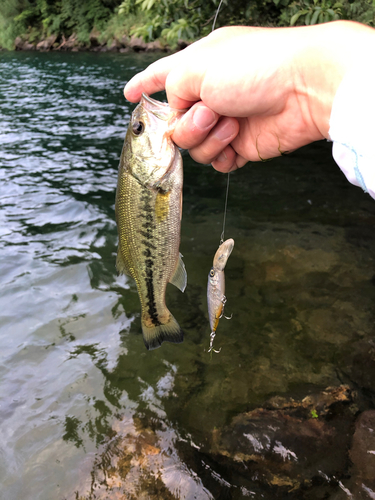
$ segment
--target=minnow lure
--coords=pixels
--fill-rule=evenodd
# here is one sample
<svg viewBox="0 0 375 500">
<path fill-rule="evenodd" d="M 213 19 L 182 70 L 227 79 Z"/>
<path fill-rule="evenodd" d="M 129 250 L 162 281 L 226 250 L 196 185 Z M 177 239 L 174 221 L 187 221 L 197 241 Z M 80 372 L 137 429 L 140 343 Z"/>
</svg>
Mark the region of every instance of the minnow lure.
<svg viewBox="0 0 375 500">
<path fill-rule="evenodd" d="M 220 352 L 213 349 L 213 341 L 215 337 L 220 318 L 223 316 L 225 303 L 226 303 L 225 290 L 225 278 L 224 269 L 234 246 L 234 239 L 229 239 L 222 243 L 221 243 L 213 259 L 213 265 L 208 276 L 207 294 L 208 312 L 211 331 L 210 338 L 210 347 L 208 351 Z"/>
</svg>

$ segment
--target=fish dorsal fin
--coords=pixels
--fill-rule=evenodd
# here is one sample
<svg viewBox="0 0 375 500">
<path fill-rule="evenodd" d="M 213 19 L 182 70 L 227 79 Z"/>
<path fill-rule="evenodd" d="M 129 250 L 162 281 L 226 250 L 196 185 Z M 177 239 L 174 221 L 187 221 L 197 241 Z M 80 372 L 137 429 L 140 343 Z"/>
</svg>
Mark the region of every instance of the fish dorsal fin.
<svg viewBox="0 0 375 500">
<path fill-rule="evenodd" d="M 183 262 L 181 253 L 180 252 L 177 265 L 174 274 L 171 279 L 170 282 L 172 284 L 182 291 L 183 292 L 184 292 L 187 282 L 187 274 L 184 263 Z"/>
</svg>

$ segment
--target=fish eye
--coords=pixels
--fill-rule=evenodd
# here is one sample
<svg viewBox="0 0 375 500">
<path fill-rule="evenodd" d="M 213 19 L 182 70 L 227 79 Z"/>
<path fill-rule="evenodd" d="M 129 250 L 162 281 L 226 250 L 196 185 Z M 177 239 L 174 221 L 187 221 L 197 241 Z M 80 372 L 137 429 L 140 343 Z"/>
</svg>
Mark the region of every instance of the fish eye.
<svg viewBox="0 0 375 500">
<path fill-rule="evenodd" d="M 143 133 L 144 129 L 144 123 L 141 121 L 137 121 L 132 124 L 132 130 L 134 134 L 134 135 L 139 136 Z"/>
<path fill-rule="evenodd" d="M 210 270 L 210 275 L 212 278 L 215 274 L 215 272 L 213 268 Z"/>
</svg>

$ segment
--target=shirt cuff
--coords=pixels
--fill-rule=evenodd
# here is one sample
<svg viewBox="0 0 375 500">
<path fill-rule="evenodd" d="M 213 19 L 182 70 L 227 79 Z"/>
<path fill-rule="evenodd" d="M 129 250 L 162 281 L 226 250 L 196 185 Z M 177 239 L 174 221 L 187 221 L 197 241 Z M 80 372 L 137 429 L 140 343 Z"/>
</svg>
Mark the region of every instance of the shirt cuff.
<svg viewBox="0 0 375 500">
<path fill-rule="evenodd" d="M 354 67 L 343 79 L 338 89 L 334 99 L 331 113 L 329 135 L 333 143 L 333 157 L 351 184 L 359 186 L 373 198 L 375 198 L 375 67 L 368 61 L 363 60 Z"/>
</svg>

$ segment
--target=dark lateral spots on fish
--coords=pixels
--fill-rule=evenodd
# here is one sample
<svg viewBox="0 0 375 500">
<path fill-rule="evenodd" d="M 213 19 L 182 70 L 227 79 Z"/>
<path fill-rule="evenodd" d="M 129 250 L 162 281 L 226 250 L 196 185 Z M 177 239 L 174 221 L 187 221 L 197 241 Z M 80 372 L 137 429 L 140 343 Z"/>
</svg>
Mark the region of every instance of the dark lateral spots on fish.
<svg viewBox="0 0 375 500">
<path fill-rule="evenodd" d="M 150 209 L 150 212 L 142 213 L 141 212 L 140 217 L 144 218 L 148 221 L 152 222 L 153 218 L 151 211 Z"/>
<path fill-rule="evenodd" d="M 150 267 L 146 267 L 146 277 L 147 299 L 148 299 L 147 306 L 147 311 L 153 325 L 158 326 L 161 324 L 158 317 L 156 306 L 154 290 L 153 277 L 153 273 L 152 266 L 148 266 Z"/>
<path fill-rule="evenodd" d="M 151 240 L 153 237 L 153 230 L 155 229 L 154 220 L 152 212 L 151 201 L 152 198 L 150 193 L 148 191 L 144 191 L 141 195 L 140 199 L 143 203 L 141 212 L 141 216 L 144 220 L 141 226 L 145 231 L 141 229 L 139 232 L 146 240 Z"/>
<path fill-rule="evenodd" d="M 154 265 L 154 261 L 151 259 L 146 259 L 145 264 L 146 264 L 146 268 L 148 269 L 153 267 Z"/>
<path fill-rule="evenodd" d="M 153 225 L 152 222 L 146 221 L 148 222 L 143 223 L 142 226 L 143 228 L 148 229 L 153 229 Z"/>
<path fill-rule="evenodd" d="M 141 193 L 140 200 L 147 203 L 148 201 L 149 203 L 150 197 L 150 196 L 147 191 L 144 191 L 142 195 Z"/>
<path fill-rule="evenodd" d="M 154 245 L 150 242 L 146 240 L 142 240 L 141 243 L 146 247 L 153 250 L 156 250 L 156 246 Z"/>
<path fill-rule="evenodd" d="M 152 239 L 153 237 L 152 232 L 148 230 L 146 231 L 140 231 L 138 232 L 148 240 Z"/>
<path fill-rule="evenodd" d="M 139 232 L 144 238 L 140 241 L 145 248 L 143 252 L 145 258 L 144 265 L 145 263 L 146 283 L 146 295 L 147 299 L 146 304 L 147 312 L 150 322 L 155 326 L 159 326 L 162 324 L 159 320 L 158 314 L 156 306 L 154 284 L 154 258 L 152 254 L 152 250 L 156 250 L 156 246 L 151 241 L 154 237 L 153 232 L 155 228 L 153 210 L 151 205 L 152 195 L 145 189 L 140 198 L 142 205 L 141 216 L 144 221 Z"/>
</svg>

